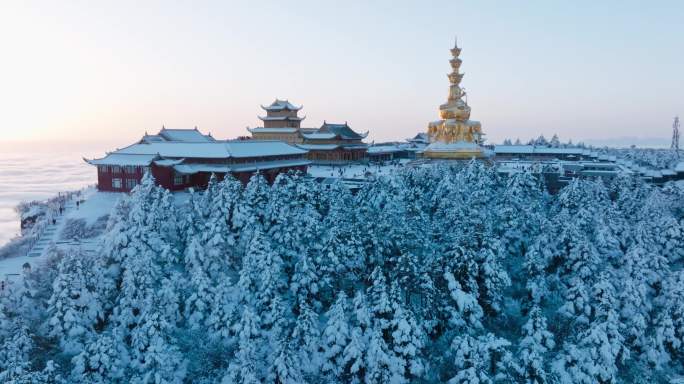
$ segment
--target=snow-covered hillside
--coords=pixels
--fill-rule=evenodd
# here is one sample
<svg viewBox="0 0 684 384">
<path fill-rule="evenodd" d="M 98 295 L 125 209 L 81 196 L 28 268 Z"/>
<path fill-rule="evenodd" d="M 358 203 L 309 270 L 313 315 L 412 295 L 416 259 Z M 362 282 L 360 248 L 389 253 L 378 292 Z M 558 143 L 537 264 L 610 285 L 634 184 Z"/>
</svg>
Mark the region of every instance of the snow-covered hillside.
<svg viewBox="0 0 684 384">
<path fill-rule="evenodd" d="M 611 184 L 577 179 L 555 196 L 549 195 L 532 175 L 523 171 L 504 179 L 491 168 L 474 161 L 465 167 L 431 166 L 404 169 L 391 176 L 376 178 L 353 196 L 341 183 L 323 184 L 299 176 L 281 175 L 272 187 L 256 176 L 245 189 L 236 180 L 212 181 L 206 192 L 176 198 L 147 179 L 113 207 L 100 245 L 88 253 L 76 248 L 55 248 L 18 284 L 12 284 L 0 299 L 0 382 L 141 383 L 437 383 L 548 382 L 571 383 L 666 382 L 684 373 L 684 234 L 684 190 L 677 186 L 653 187 L 635 178 L 617 177 Z"/>
<path fill-rule="evenodd" d="M 75 223 L 83 223 L 87 226 L 92 225 L 99 219 L 106 219 L 115 204 L 122 197 L 120 193 L 97 192 L 94 188 L 89 188 L 77 193 L 72 193 L 50 205 L 44 213 L 24 237 L 13 240 L 22 246 L 15 246 L 13 242 L 6 246 L 7 250 L 0 261 L 0 280 L 11 282 L 16 280 L 21 275 L 24 265 L 28 264 L 32 268 L 44 262 L 48 254 L 48 249 L 55 248 L 64 249 L 78 247 L 85 251 L 92 251 L 97 247 L 100 233 L 89 238 L 68 236 L 70 227 Z"/>
</svg>

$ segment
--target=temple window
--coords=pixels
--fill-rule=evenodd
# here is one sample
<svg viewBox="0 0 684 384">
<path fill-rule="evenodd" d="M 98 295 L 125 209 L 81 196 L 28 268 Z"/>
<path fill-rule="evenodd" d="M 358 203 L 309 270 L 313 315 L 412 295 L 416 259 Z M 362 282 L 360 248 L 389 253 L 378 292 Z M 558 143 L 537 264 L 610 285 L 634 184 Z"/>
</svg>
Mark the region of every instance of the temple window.
<svg viewBox="0 0 684 384">
<path fill-rule="evenodd" d="M 134 188 L 138 183 L 136 179 L 126 179 L 126 189 L 130 190 Z"/>
<path fill-rule="evenodd" d="M 121 189 L 122 185 L 122 179 L 118 178 L 113 178 L 112 181 L 112 188 L 117 189 Z"/>
</svg>

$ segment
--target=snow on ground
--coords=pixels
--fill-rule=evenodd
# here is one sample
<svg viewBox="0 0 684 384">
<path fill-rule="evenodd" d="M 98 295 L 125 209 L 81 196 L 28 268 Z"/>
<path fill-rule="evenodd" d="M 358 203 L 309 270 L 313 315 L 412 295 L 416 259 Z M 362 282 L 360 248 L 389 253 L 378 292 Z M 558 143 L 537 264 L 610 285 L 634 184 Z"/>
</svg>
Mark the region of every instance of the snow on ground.
<svg viewBox="0 0 684 384">
<path fill-rule="evenodd" d="M 92 187 L 83 191 L 80 197 L 78 207 L 75 200 L 69 202 L 65 207 L 65 213 L 56 219 L 56 225 L 50 225 L 46 231 L 36 243 L 35 247 L 26 255 L 0 260 L 0 281 L 6 280 L 12 281 L 21 277 L 23 264 L 28 263 L 33 266 L 44 261 L 47 249 L 51 246 L 55 246 L 59 248 L 79 247 L 86 251 L 93 250 L 99 244 L 100 236 L 77 242 L 60 240 L 60 235 L 66 223 L 74 219 L 83 219 L 89 224 L 96 222 L 98 218 L 110 214 L 115 205 L 125 194 L 116 192 L 100 192 Z M 190 198 L 190 192 L 174 192 L 174 204 L 179 208 Z"/>
<path fill-rule="evenodd" d="M 178 208 L 184 206 L 190 198 L 191 194 L 189 191 L 178 191 L 171 194 L 173 194 L 173 198 L 174 206 Z"/>
<path fill-rule="evenodd" d="M 65 224 L 72 219 L 85 219 L 89 224 L 94 222 L 100 217 L 109 214 L 116 203 L 123 195 L 122 193 L 98 192 L 93 188 L 85 189 L 78 200 L 83 202 L 76 205 L 76 200 L 69 201 L 66 205 L 64 214 L 58 217 L 55 224 L 49 226 L 30 251 L 26 255 L 0 260 L 0 280 L 14 280 L 21 276 L 24 263 L 28 263 L 32 266 L 44 261 L 48 249 L 53 245 L 58 247 L 87 246 L 96 244 L 99 238 L 90 239 L 82 244 L 60 241 L 59 238 Z"/>
<path fill-rule="evenodd" d="M 90 188 L 83 196 L 84 202 L 76 209 L 71 210 L 66 217 L 68 219 L 85 219 L 88 224 L 91 224 L 101 217 L 109 214 L 116 203 L 123 194 L 116 192 L 100 192 Z"/>
<path fill-rule="evenodd" d="M 411 160 L 407 159 L 401 159 L 394 162 L 388 162 L 383 165 L 365 164 L 335 165 L 331 166 L 325 165 L 312 165 L 308 167 L 308 174 L 313 177 L 329 177 L 352 178 L 356 178 L 361 179 L 370 176 L 384 176 L 389 175 L 403 168 Z"/>
</svg>

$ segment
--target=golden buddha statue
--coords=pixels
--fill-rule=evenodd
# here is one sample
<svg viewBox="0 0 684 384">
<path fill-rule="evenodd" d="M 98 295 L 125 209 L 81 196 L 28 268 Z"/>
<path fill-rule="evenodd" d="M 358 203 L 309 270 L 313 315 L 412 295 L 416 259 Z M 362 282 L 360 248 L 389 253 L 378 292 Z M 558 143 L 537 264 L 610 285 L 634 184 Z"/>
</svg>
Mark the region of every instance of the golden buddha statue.
<svg viewBox="0 0 684 384">
<path fill-rule="evenodd" d="M 452 159 L 465 159 L 484 156 L 484 152 L 481 146 L 483 139 L 483 135 L 480 122 L 469 119 L 471 110 L 467 103 L 466 91 L 459 86 L 464 75 L 458 71 L 462 62 L 459 57 L 461 50 L 456 44 L 451 50 L 453 57 L 450 62 L 453 71 L 447 75 L 450 81 L 450 88 L 447 102 L 439 107 L 441 120 L 428 123 L 428 134 L 431 144 L 425 149 L 425 156 L 431 158 Z"/>
</svg>

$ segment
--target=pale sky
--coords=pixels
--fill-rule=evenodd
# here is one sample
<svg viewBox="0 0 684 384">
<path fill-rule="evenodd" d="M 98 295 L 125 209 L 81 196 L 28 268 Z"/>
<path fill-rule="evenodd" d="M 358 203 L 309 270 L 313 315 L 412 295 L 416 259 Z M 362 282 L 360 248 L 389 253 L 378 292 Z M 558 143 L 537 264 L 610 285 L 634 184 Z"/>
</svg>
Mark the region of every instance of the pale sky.
<svg viewBox="0 0 684 384">
<path fill-rule="evenodd" d="M 684 1 L 306 1 L 48 1 L 6 1 L 0 1 L 0 140 L 111 141 L 122 145 L 161 128 L 199 128 L 223 139 L 247 134 L 246 126 L 259 126 L 260 105 L 281 97 L 304 106 L 305 126 L 319 126 L 324 120 L 349 123 L 358 132 L 370 131 L 371 140 L 403 139 L 425 130 L 428 122 L 438 118 L 438 106 L 445 101 L 448 92 L 449 52 L 456 34 L 462 51 L 464 79 L 474 120 L 480 120 L 490 142 L 558 133 L 562 139 L 601 139 L 617 137 L 669 137 L 672 117 L 684 113 Z"/>
</svg>

